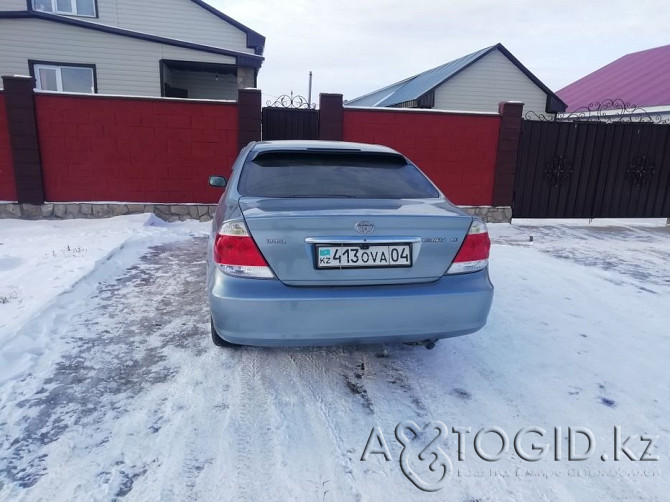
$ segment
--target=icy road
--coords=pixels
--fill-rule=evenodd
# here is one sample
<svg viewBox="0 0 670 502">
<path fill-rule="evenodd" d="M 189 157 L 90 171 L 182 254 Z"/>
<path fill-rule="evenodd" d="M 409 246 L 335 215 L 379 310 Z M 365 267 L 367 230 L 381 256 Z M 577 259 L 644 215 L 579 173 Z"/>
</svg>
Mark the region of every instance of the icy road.
<svg viewBox="0 0 670 502">
<path fill-rule="evenodd" d="M 663 222 L 519 222 L 490 226 L 493 242 L 490 272 L 497 291 L 487 327 L 479 333 L 438 343 L 434 350 L 401 345 L 284 349 L 218 349 L 211 344 L 204 281 L 207 224 L 159 224 L 144 217 L 124 217 L 94 222 L 0 222 L 0 499 L 5 500 L 288 500 L 338 501 L 359 500 L 665 500 L 670 490 L 670 229 Z M 394 435 L 396 425 L 408 419 L 420 426 L 442 421 L 450 434 L 437 438 L 451 465 L 437 492 L 423 492 L 400 469 L 403 446 Z M 430 485 L 441 476 L 417 456 L 435 434 L 427 432 L 415 438 L 422 446 L 407 449 L 406 458 L 417 476 Z M 519 447 L 537 461 L 523 460 L 513 444 L 518 431 L 532 426 L 547 432 L 520 434 Z M 373 427 L 376 432 L 363 458 Z"/>
</svg>

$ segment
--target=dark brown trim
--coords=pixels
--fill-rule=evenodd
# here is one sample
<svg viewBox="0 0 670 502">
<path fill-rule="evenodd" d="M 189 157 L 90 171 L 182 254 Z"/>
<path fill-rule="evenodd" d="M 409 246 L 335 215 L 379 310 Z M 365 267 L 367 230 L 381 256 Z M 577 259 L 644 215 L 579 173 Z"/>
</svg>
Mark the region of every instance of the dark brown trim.
<svg viewBox="0 0 670 502">
<path fill-rule="evenodd" d="M 260 68 L 264 59 L 262 56 L 197 44 L 133 31 L 114 27 L 97 23 L 89 22 L 60 15 L 49 14 L 35 11 L 7 11 L 5 12 L 0 12 L 0 19 L 37 19 L 80 27 L 86 29 L 152 42 L 208 53 L 230 56 L 236 58 L 236 65 L 239 57 L 245 63 L 241 66 L 250 66 L 256 68 Z"/>
<path fill-rule="evenodd" d="M 551 114 L 562 113 L 566 111 L 567 105 L 554 94 L 547 94 L 547 96 L 545 108 L 545 112 Z"/>
<path fill-rule="evenodd" d="M 217 73 L 221 75 L 228 74 L 235 75 L 239 66 L 234 64 L 224 63 L 206 62 L 187 60 L 165 59 L 160 60 L 171 70 L 180 71 L 200 71 L 212 73 Z"/>
<path fill-rule="evenodd" d="M 343 137 L 343 98 L 342 94 L 334 94 L 320 93 L 319 98 L 319 140 L 328 140 L 341 141 Z"/>
<path fill-rule="evenodd" d="M 240 150 L 252 141 L 261 141 L 261 91 L 258 89 L 238 89 L 238 146 Z"/>
<path fill-rule="evenodd" d="M 164 72 L 165 67 L 165 63 L 163 59 L 162 59 L 160 60 L 159 61 L 159 68 L 160 90 L 160 95 L 161 97 L 165 97 L 164 87 L 165 83 Z"/>
<path fill-rule="evenodd" d="M 493 198 L 492 202 L 493 206 L 512 206 L 514 195 L 514 187 L 519 143 L 521 135 L 523 103 L 515 102 L 499 102 L 500 126 L 494 180 Z"/>
<path fill-rule="evenodd" d="M 30 77 L 20 77 L 2 76 L 5 98 L 6 118 L 15 179 L 17 199 L 18 203 L 42 204 L 45 199 L 37 125 L 34 98 L 34 79 Z"/>
<path fill-rule="evenodd" d="M 95 64 L 83 63 L 62 62 L 58 62 L 39 60 L 35 60 L 29 59 L 28 62 L 30 75 L 35 81 L 36 86 L 36 75 L 34 69 L 34 65 L 68 66 L 71 67 L 79 67 L 92 69 L 93 73 L 94 87 L 94 94 L 98 94 L 97 73 L 97 69 Z"/>
</svg>

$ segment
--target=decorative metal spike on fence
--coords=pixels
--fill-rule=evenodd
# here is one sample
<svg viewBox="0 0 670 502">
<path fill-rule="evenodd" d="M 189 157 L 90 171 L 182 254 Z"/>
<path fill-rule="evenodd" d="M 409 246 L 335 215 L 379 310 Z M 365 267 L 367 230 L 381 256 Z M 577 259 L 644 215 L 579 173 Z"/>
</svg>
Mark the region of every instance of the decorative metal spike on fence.
<svg viewBox="0 0 670 502">
<path fill-rule="evenodd" d="M 621 122 L 640 123 L 670 124 L 670 119 L 664 119 L 662 114 L 649 112 L 643 108 L 637 106 L 626 102 L 622 99 L 606 99 L 602 101 L 589 103 L 589 105 L 581 107 L 569 113 L 559 113 L 554 116 L 528 111 L 524 117 L 527 120 L 535 120 L 557 122 L 566 122 L 595 121 L 607 123 Z"/>
<path fill-rule="evenodd" d="M 269 99 L 266 103 L 267 107 L 272 107 L 296 109 L 316 109 L 316 103 L 310 103 L 305 97 L 298 95 L 294 95 L 292 90 L 289 95 L 284 94 L 278 97 L 273 101 Z"/>
</svg>

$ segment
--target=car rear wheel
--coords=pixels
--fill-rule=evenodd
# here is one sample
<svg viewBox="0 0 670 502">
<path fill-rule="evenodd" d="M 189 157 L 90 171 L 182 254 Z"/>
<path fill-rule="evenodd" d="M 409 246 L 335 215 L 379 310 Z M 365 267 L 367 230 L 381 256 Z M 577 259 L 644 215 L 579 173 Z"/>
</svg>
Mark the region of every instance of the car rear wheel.
<svg viewBox="0 0 670 502">
<path fill-rule="evenodd" d="M 210 317 L 211 334 L 214 345 L 221 347 L 225 347 L 232 348 L 239 347 L 239 345 L 228 342 L 220 337 L 215 328 L 212 320 Z"/>
</svg>

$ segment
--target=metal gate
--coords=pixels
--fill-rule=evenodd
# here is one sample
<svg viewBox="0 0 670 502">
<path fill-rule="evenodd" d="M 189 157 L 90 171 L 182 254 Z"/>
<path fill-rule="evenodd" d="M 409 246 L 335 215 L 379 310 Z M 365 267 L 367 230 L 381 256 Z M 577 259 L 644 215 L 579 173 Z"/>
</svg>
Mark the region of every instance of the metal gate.
<svg viewBox="0 0 670 502">
<path fill-rule="evenodd" d="M 296 96 L 292 94 L 282 96 L 262 109 L 262 140 L 313 140 L 318 139 L 318 112 L 311 103 L 301 96 Z"/>
<path fill-rule="evenodd" d="M 560 122 L 524 120 L 516 173 L 514 199 L 512 204 L 514 217 L 525 218 L 586 218 L 609 217 L 670 217 L 670 125 L 636 122 L 605 123 L 601 122 Z"/>
</svg>

